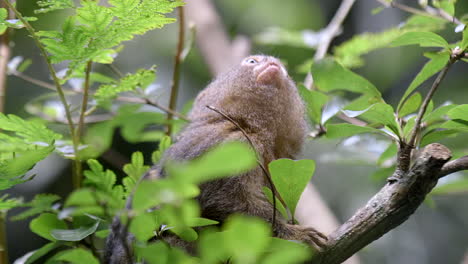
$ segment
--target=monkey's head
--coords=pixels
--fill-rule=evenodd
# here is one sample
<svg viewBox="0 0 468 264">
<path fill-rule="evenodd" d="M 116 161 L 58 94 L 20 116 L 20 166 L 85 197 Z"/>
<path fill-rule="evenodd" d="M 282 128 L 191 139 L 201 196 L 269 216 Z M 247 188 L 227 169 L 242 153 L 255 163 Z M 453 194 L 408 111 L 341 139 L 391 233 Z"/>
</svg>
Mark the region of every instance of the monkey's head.
<svg viewBox="0 0 468 264">
<path fill-rule="evenodd" d="M 250 80 L 259 86 L 265 85 L 281 87 L 285 85 L 290 79 L 286 70 L 283 64 L 276 58 L 270 56 L 258 55 L 253 55 L 244 59 L 240 64 L 241 70 L 254 79 Z"/>
</svg>

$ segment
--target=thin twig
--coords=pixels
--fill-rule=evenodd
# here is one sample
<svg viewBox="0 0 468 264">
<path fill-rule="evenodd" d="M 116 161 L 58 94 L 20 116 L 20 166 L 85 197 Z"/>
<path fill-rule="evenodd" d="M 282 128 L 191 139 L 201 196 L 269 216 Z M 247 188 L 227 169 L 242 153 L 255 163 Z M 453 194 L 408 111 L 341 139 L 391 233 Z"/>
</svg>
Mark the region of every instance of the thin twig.
<svg viewBox="0 0 468 264">
<path fill-rule="evenodd" d="M 77 129 L 75 134 L 76 142 L 80 142 L 84 127 L 84 123 L 85 115 L 87 110 L 89 90 L 90 86 L 90 77 L 92 66 L 92 61 L 88 61 L 86 66 L 85 77 L 81 107 Z M 78 151 L 75 154 L 76 167 L 75 168 L 76 170 L 74 176 L 75 176 L 74 181 L 74 185 L 76 189 L 80 187 L 82 178 L 82 166 Z"/>
<path fill-rule="evenodd" d="M 5 105 L 6 91 L 7 80 L 8 64 L 10 57 L 11 53 L 10 42 L 10 35 L 11 29 L 7 28 L 4 33 L 0 37 L 0 113 L 4 112 Z M 8 8 L 6 8 L 8 15 L 8 19 L 14 19 L 14 13 Z M 2 7 L 6 7 L 5 4 L 1 4 Z"/>
<path fill-rule="evenodd" d="M 167 113 L 171 113 L 172 115 L 177 117 L 185 121 L 190 122 L 189 118 L 182 114 L 160 104 L 149 99 L 134 97 L 120 96 L 116 98 L 117 101 L 135 103 L 147 104 L 155 107 Z M 17 71 L 12 71 L 11 74 L 26 81 L 47 89 L 56 91 L 56 87 L 51 84 L 29 76 Z M 81 93 L 84 91 L 74 90 L 67 90 L 67 92 L 74 93 Z"/>
<path fill-rule="evenodd" d="M 388 8 L 389 7 L 396 8 L 409 13 L 424 16 L 437 18 L 441 18 L 450 22 L 458 25 L 463 24 L 460 20 L 453 16 L 440 9 L 431 7 L 429 6 L 424 7 L 424 10 L 419 9 L 399 3 L 395 1 L 387 2 L 389 1 L 381 0 L 376 0 L 383 5 Z"/>
<path fill-rule="evenodd" d="M 180 67 L 182 60 L 182 55 L 184 46 L 185 38 L 185 28 L 184 7 L 180 6 L 178 9 L 179 26 L 178 39 L 177 49 L 174 58 L 173 78 L 172 78 L 170 99 L 169 104 L 169 109 L 176 109 L 179 85 L 180 75 Z M 167 126 L 167 135 L 171 135 L 172 130 L 172 126 L 171 121 L 173 117 L 172 113 L 168 112 L 167 118 L 169 122 Z"/>
<path fill-rule="evenodd" d="M 351 8 L 355 2 L 355 0 L 343 0 L 340 5 L 340 6 L 334 16 L 330 22 L 323 31 L 323 35 L 320 40 L 313 58 L 314 61 L 318 61 L 324 58 L 330 46 L 331 42 L 340 30 L 341 26 L 348 14 Z M 310 89 L 313 83 L 311 74 L 309 71 L 304 82 L 306 87 Z"/>
<path fill-rule="evenodd" d="M 34 78 L 23 73 L 18 71 L 11 71 L 10 74 L 31 83 L 41 87 L 44 88 L 51 90 L 56 91 L 56 87 L 55 86 L 51 84 L 38 79 Z"/>
<path fill-rule="evenodd" d="M 136 103 L 147 104 L 155 107 L 163 111 L 168 114 L 171 114 L 185 121 L 190 122 L 190 119 L 184 115 L 171 109 L 149 99 L 145 98 L 131 97 L 126 97 L 120 96 L 116 98 L 116 100 L 126 102 Z"/>
<path fill-rule="evenodd" d="M 415 142 L 420 130 L 422 119 L 432 98 L 449 69 L 451 65 L 456 61 L 451 59 L 450 59 L 442 70 L 437 76 L 437 77 L 432 85 L 421 106 L 417 115 L 412 133 L 410 135 L 410 141 L 409 139 L 408 144 L 411 148 L 415 148 L 414 147 Z"/>
<path fill-rule="evenodd" d="M 265 176 L 265 177 L 269 183 L 272 193 L 273 197 L 272 201 L 273 205 L 272 226 L 274 227 L 276 223 L 276 198 L 278 198 L 285 208 L 288 208 L 281 196 L 278 192 L 273 182 L 270 174 L 262 162 L 258 159 L 257 160 L 258 164 L 262 170 Z M 255 146 L 245 130 L 233 119 L 228 115 L 222 111 L 218 109 L 213 106 L 207 105 L 206 107 L 211 110 L 219 114 L 236 126 L 241 132 L 247 140 L 251 146 L 254 151 L 258 154 L 256 150 Z M 294 216 L 291 216 L 293 220 L 294 223 Z"/>
<path fill-rule="evenodd" d="M 0 211 L 0 259 L 1 263 L 8 263 L 8 259 L 7 240 L 6 235 L 7 237 L 6 230 L 6 213 Z"/>
<path fill-rule="evenodd" d="M 78 153 L 78 146 L 79 142 L 76 141 L 74 123 L 73 125 L 70 107 L 65 97 L 64 91 L 58 77 L 45 48 L 40 41 L 38 36 L 37 36 L 34 28 L 30 25 L 28 21 L 26 21 L 16 8 L 7 0 L 3 0 L 6 5 L 14 12 L 16 16 L 23 24 L 31 36 L 45 59 L 47 66 L 55 84 L 57 93 L 58 93 L 60 100 L 63 105 L 70 132 L 71 137 L 73 141 L 73 149 L 75 154 Z"/>
</svg>

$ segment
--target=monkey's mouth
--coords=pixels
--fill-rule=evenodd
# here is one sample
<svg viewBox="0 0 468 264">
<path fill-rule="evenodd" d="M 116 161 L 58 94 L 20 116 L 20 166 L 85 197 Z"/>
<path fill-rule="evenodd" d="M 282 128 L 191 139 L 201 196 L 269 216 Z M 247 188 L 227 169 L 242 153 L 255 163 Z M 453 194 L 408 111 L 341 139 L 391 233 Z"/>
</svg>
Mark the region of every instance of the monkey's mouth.
<svg viewBox="0 0 468 264">
<path fill-rule="evenodd" d="M 258 69 L 257 74 L 256 82 L 260 84 L 266 85 L 277 84 L 281 81 L 282 68 L 278 64 L 271 62 L 270 62 Z"/>
</svg>

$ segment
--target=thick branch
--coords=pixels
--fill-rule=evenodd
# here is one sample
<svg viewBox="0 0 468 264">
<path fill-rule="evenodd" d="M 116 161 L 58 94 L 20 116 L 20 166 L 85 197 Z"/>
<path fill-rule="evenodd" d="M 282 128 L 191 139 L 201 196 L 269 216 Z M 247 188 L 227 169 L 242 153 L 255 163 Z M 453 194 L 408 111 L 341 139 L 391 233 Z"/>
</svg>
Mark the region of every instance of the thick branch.
<svg viewBox="0 0 468 264">
<path fill-rule="evenodd" d="M 410 170 L 402 175 L 395 175 L 402 172 L 398 169 L 389 182 L 372 198 L 345 223 L 338 229 L 330 235 L 328 245 L 324 250 L 320 257 L 313 263 L 322 263 L 333 264 L 342 262 L 364 247 L 407 220 L 410 215 L 417 209 L 424 200 L 426 196 L 436 184 L 443 167 L 451 157 L 450 150 L 444 146 L 439 144 L 432 144 L 427 146 Z"/>
<path fill-rule="evenodd" d="M 439 178 L 443 177 L 452 173 L 464 170 L 468 170 L 468 156 L 463 156 L 463 157 L 447 162 L 442 168 L 439 174 Z"/>
</svg>

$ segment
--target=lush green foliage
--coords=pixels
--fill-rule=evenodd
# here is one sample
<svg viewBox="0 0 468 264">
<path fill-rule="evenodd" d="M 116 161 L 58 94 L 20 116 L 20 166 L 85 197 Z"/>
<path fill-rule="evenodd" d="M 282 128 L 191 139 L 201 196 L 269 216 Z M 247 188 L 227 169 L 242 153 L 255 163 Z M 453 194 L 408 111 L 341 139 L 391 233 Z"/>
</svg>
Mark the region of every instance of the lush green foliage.
<svg viewBox="0 0 468 264">
<path fill-rule="evenodd" d="M 87 165 L 81 187 L 76 189 L 66 197 L 49 194 L 40 194 L 28 202 L 5 196 L 0 196 L 0 217 L 4 218 L 7 211 L 16 207 L 27 207 L 23 212 L 12 217 L 15 221 L 31 217 L 30 230 L 50 242 L 23 257 L 24 263 L 44 262 L 49 263 L 99 263 L 94 245 L 101 243 L 108 233 L 111 220 L 117 215 L 135 237 L 134 248 L 138 259 L 153 263 L 219 263 L 224 260 L 233 263 L 300 263 L 311 256 L 311 250 L 301 244 L 271 237 L 270 226 L 263 220 L 235 215 L 220 227 L 216 221 L 200 217 L 200 209 L 195 199 L 199 193 L 198 185 L 204 182 L 245 172 L 257 166 L 256 155 L 249 146 L 237 142 L 220 145 L 195 160 L 183 163 L 173 162 L 167 164 L 168 177 L 158 180 L 139 181 L 150 168 L 139 151 L 132 154 L 130 163 L 123 166 L 124 177 L 120 180 L 113 171 L 105 168 L 99 160 L 100 155 L 110 148 L 115 131 L 118 127 L 123 138 L 130 143 L 159 141 L 159 147 L 151 156 L 152 163 L 157 163 L 166 149 L 171 145 L 170 137 L 165 136 L 161 126 L 184 123 L 181 119 L 168 121 L 164 113 L 147 110 L 140 105 L 153 97 L 150 87 L 156 80 L 156 68 L 142 69 L 116 80 L 97 72 L 87 72 L 93 63 L 111 64 L 126 41 L 176 20 L 164 16 L 183 4 L 182 0 L 120 0 L 98 1 L 46 0 L 38 2 L 37 14 L 66 9 L 72 14 L 64 20 L 60 31 L 34 31 L 33 37 L 46 49 L 46 61 L 54 64 L 67 62 L 66 74 L 59 75 L 59 84 L 73 86 L 73 79 L 100 85 L 91 95 L 85 114 L 90 115 L 97 109 L 112 114 L 112 118 L 89 126 L 85 135 L 74 146 L 80 152 L 75 154 L 71 145 L 76 143 L 67 132 L 50 130 L 49 125 L 57 121 L 64 121 L 64 109 L 70 109 L 70 105 L 49 106 L 51 95 L 42 96 L 29 105 L 41 119 L 26 120 L 16 116 L 0 114 L 0 191 L 34 178 L 29 171 L 33 166 L 54 152 Z M 334 48 L 332 55 L 314 63 L 309 59 L 305 59 L 302 69 L 313 74 L 315 88 L 310 90 L 300 83 L 298 89 L 306 105 L 308 119 L 328 139 L 346 138 L 359 134 L 372 134 L 386 139 L 390 143 L 378 160 L 375 178 L 384 178 L 394 171 L 398 143 L 407 143 L 417 131 L 416 146 L 423 146 L 436 141 L 468 132 L 468 105 L 447 105 L 435 106 L 431 101 L 421 117 L 425 125 L 415 131 L 416 116 L 424 100 L 418 88 L 430 78 L 451 64 L 456 50 L 466 51 L 468 44 L 468 29 L 464 28 L 463 33 L 455 33 L 458 42 L 450 43 L 437 32 L 454 26 L 438 17 L 410 16 L 402 27 L 388 29 L 382 32 L 361 34 Z M 351 70 L 364 64 L 364 55 L 374 50 L 408 45 L 420 45 L 428 60 L 406 90 L 397 106 L 388 105 L 374 84 Z M 276 199 L 277 208 L 286 219 L 292 221 L 301 194 L 315 171 L 315 162 L 307 159 L 301 160 L 280 159 L 270 163 L 267 168 L 284 204 L 266 186 L 263 191 L 271 202 Z M 260 43 L 312 48 L 316 46 L 305 40 L 302 33 L 276 29 L 260 35 L 256 38 Z M 176 248 L 170 248 L 164 243 L 151 240 L 169 230 L 187 241 L 197 241 L 200 254 L 195 258 Z M 6 9 L 0 10 L 0 33 L 9 28 L 23 28 L 36 18 L 30 17 L 14 23 L 8 21 Z M 463 179 L 435 188 L 434 195 L 468 190 L 467 179 Z M 455 11 L 454 0 L 433 2 L 452 16 Z M 340 115 L 358 120 L 362 123 L 345 123 L 336 121 Z M 336 98 L 344 99 L 339 109 L 330 113 Z M 128 95 L 132 103 L 123 104 L 117 100 L 123 94 Z M 79 87 L 66 92 L 75 95 L 89 92 Z M 133 194 L 132 209 L 125 208 L 126 198 Z M 30 62 L 26 61 L 15 70 L 22 72 Z M 75 110 L 71 111 L 74 118 L 86 115 Z M 199 233 L 197 227 L 206 227 Z"/>
</svg>

